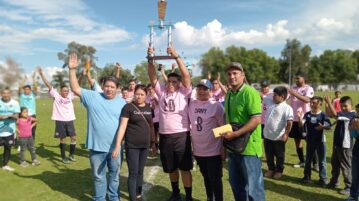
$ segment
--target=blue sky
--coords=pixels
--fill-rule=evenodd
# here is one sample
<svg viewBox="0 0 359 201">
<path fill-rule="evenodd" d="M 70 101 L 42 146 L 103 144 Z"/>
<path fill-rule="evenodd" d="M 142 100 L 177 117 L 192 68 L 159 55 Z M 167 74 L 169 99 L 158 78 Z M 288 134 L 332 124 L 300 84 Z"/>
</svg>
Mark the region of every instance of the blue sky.
<svg viewBox="0 0 359 201">
<path fill-rule="evenodd" d="M 189 61 L 197 63 L 201 55 L 214 46 L 224 48 L 230 45 L 243 46 L 247 48 L 262 48 L 271 56 L 278 58 L 287 38 L 296 38 L 312 47 L 312 54 L 320 54 L 323 50 L 340 48 L 351 49 L 359 49 L 359 0 L 304 0 L 300 1 L 292 0 L 283 1 L 277 0 L 200 0 L 193 1 L 185 0 L 168 0 L 166 19 L 171 21 L 175 26 L 174 37 L 174 45 L 178 52 L 183 52 Z M 58 60 L 56 54 L 65 49 L 68 42 L 75 41 L 97 48 L 98 66 L 102 67 L 107 63 L 119 62 L 126 68 L 132 69 L 137 64 L 145 59 L 147 43 L 148 25 L 151 20 L 157 20 L 157 0 L 134 1 L 114 0 L 99 1 L 95 0 L 73 0 L 69 1 L 47 0 L 0 0 L 0 64 L 4 62 L 7 57 L 12 57 L 29 73 L 37 66 L 43 66 L 51 74 L 63 63 Z M 159 35 L 157 45 L 164 48 L 163 42 L 165 37 Z"/>
</svg>

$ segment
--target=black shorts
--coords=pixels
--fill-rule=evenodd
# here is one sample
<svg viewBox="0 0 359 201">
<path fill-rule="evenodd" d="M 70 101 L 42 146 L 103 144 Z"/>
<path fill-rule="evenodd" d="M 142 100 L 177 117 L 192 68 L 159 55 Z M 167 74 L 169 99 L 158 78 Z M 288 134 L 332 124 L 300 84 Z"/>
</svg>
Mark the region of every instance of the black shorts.
<svg viewBox="0 0 359 201">
<path fill-rule="evenodd" d="M 166 173 L 170 173 L 178 169 L 185 171 L 190 171 L 193 167 L 190 134 L 189 132 L 180 132 L 182 133 L 168 134 L 160 134 L 160 146 L 159 144 L 160 152 L 160 156 L 164 172 Z"/>
<path fill-rule="evenodd" d="M 69 136 L 71 137 L 76 136 L 75 131 L 74 122 L 72 121 L 55 121 L 55 133 L 54 137 L 57 138 L 65 138 Z"/>
<path fill-rule="evenodd" d="M 303 137 L 303 131 L 301 127 L 300 129 L 298 122 L 293 122 L 293 124 L 290 132 L 289 135 L 290 138 L 299 139 L 305 139 L 304 135 Z"/>
<path fill-rule="evenodd" d="M 12 135 L 4 137 L 0 137 L 0 146 L 11 146 L 15 145 L 15 136 L 13 133 Z"/>
</svg>

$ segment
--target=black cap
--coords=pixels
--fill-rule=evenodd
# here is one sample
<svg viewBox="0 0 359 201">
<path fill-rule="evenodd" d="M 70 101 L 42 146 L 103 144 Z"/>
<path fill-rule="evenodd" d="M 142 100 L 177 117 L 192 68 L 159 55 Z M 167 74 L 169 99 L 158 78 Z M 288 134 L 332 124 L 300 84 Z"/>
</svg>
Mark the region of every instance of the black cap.
<svg viewBox="0 0 359 201">
<path fill-rule="evenodd" d="M 262 87 L 266 87 L 270 85 L 270 82 L 267 80 L 262 80 L 261 83 L 260 83 Z"/>
</svg>

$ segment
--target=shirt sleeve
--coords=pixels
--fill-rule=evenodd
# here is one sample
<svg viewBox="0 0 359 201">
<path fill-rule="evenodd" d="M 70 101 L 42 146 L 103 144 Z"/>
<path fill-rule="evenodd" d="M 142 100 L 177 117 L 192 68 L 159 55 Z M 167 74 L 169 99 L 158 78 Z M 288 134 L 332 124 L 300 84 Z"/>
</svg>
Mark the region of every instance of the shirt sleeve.
<svg viewBox="0 0 359 201">
<path fill-rule="evenodd" d="M 192 92 L 192 86 L 190 86 L 187 88 L 182 85 L 181 85 L 179 90 L 181 91 L 179 92 L 186 96 L 190 96 Z"/>
<path fill-rule="evenodd" d="M 332 125 L 330 119 L 327 115 L 324 115 L 324 125 L 322 126 L 327 127 L 331 127 Z"/>
<path fill-rule="evenodd" d="M 253 117 L 254 116 L 261 116 L 262 109 L 261 100 L 259 93 L 253 89 L 249 94 L 248 92 L 248 99 L 247 108 L 249 116 Z"/>
<path fill-rule="evenodd" d="M 89 90 L 81 88 L 81 101 L 85 107 L 87 107 L 92 104 L 94 97 L 95 93 L 98 93 L 90 90 Z"/>
<path fill-rule="evenodd" d="M 54 98 L 55 99 L 56 99 L 60 96 L 56 89 L 55 89 L 52 87 L 49 92 L 50 92 L 50 96 Z"/>
<path fill-rule="evenodd" d="M 287 122 L 289 120 L 293 120 L 294 119 L 293 110 L 290 106 L 287 108 L 287 113 L 286 118 Z"/>
<path fill-rule="evenodd" d="M 219 103 L 217 103 L 217 110 L 216 115 L 217 121 L 219 126 L 224 125 L 225 121 L 225 117 L 224 110 L 223 106 Z"/>
<path fill-rule="evenodd" d="M 164 87 L 160 82 L 161 81 L 157 81 L 156 85 L 155 86 L 155 91 L 156 95 L 160 98 L 164 90 L 165 90 Z"/>
<path fill-rule="evenodd" d="M 123 118 L 121 117 L 130 118 L 131 109 L 130 108 L 130 104 L 126 104 L 123 108 L 121 112 L 121 113 L 120 117 Z"/>
<path fill-rule="evenodd" d="M 94 84 L 92 89 L 95 91 L 102 93 L 103 91 L 100 86 L 98 82 L 94 79 L 93 78 Z"/>
<path fill-rule="evenodd" d="M 305 96 L 311 98 L 314 96 L 314 89 L 312 87 L 308 86 L 308 90 L 307 88 Z"/>
</svg>

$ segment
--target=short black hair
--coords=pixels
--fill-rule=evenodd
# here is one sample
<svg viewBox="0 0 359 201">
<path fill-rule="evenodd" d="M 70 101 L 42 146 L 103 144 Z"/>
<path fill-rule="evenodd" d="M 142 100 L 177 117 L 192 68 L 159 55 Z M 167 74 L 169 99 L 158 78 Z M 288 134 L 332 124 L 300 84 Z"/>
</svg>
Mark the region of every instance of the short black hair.
<svg viewBox="0 0 359 201">
<path fill-rule="evenodd" d="M 21 88 L 26 89 L 24 88 L 29 88 L 31 91 L 31 86 L 29 85 L 25 85 Z"/>
<path fill-rule="evenodd" d="M 121 90 L 121 92 L 130 90 L 127 88 L 129 87 L 123 87 Z"/>
<path fill-rule="evenodd" d="M 337 90 L 336 92 L 335 90 L 335 94 L 341 94 L 341 91 Z"/>
<path fill-rule="evenodd" d="M 314 96 L 310 99 L 312 100 L 316 100 L 321 103 L 323 103 L 323 98 L 319 96 Z"/>
<path fill-rule="evenodd" d="M 274 88 L 273 92 L 277 94 L 279 96 L 285 97 L 283 98 L 286 99 L 288 94 L 287 88 L 283 86 L 279 86 L 275 88 Z"/>
<path fill-rule="evenodd" d="M 136 85 L 136 80 L 135 79 L 131 79 L 130 78 L 129 83 L 131 82 L 135 82 Z"/>
<path fill-rule="evenodd" d="M 359 104 L 357 104 L 356 103 L 355 108 L 359 108 Z"/>
<path fill-rule="evenodd" d="M 342 96 L 344 97 L 341 97 L 339 102 L 344 104 L 345 103 L 352 104 L 352 100 L 351 97 L 347 96 Z"/>
<path fill-rule="evenodd" d="M 66 88 L 70 88 L 66 85 L 61 85 L 60 88 L 61 89 Z"/>
<path fill-rule="evenodd" d="M 173 77 L 177 78 L 179 82 L 180 81 L 182 80 L 182 79 L 181 75 L 178 74 L 174 72 L 170 73 L 167 75 L 168 78 Z"/>
<path fill-rule="evenodd" d="M 27 110 L 29 109 L 26 107 L 21 107 L 20 110 L 20 112 L 24 112 L 22 111 Z"/>
<path fill-rule="evenodd" d="M 119 82 L 117 78 L 113 76 L 105 76 L 102 78 L 102 82 L 103 86 L 106 82 L 110 81 L 115 83 L 117 89 L 119 86 Z"/>
<path fill-rule="evenodd" d="M 145 93 L 146 94 L 147 94 L 147 90 L 145 89 L 147 89 L 146 85 L 140 84 L 136 85 L 136 86 L 134 90 L 135 92 L 140 89 L 144 91 Z"/>
</svg>

